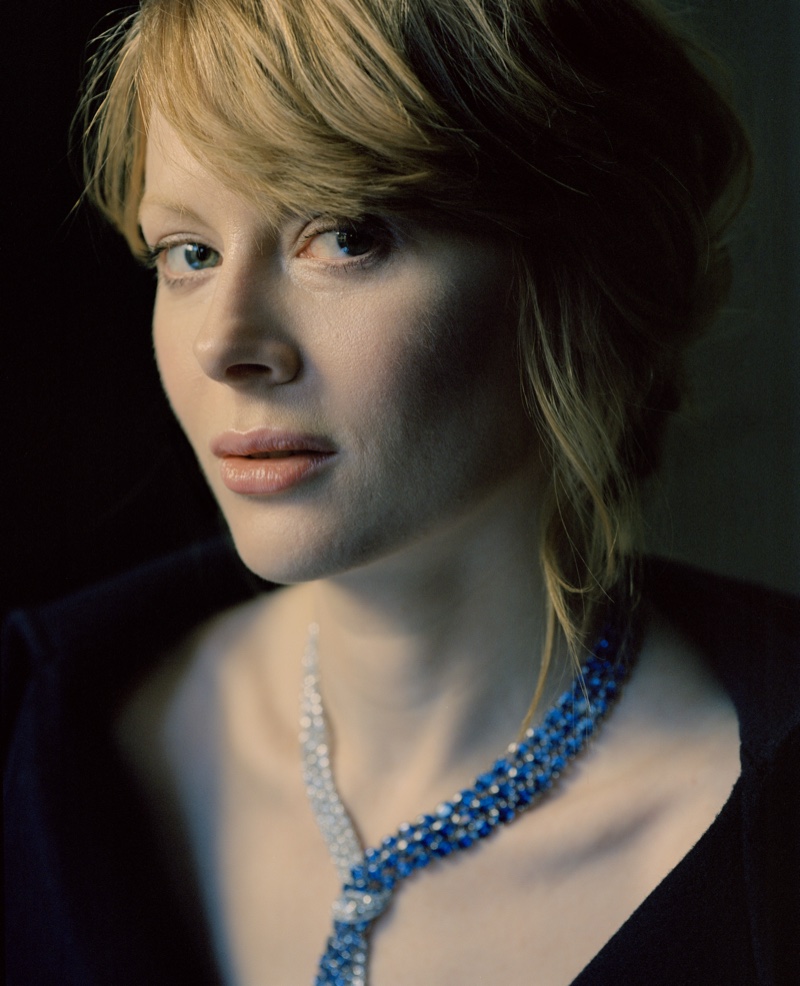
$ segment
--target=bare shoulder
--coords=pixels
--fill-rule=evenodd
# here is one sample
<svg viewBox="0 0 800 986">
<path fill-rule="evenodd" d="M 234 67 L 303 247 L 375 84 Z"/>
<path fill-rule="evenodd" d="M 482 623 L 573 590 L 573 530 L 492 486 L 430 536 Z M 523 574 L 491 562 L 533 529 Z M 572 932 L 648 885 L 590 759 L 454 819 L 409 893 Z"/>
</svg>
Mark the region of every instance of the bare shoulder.
<svg viewBox="0 0 800 986">
<path fill-rule="evenodd" d="M 164 772 L 164 751 L 175 744 L 181 731 L 185 734 L 181 742 L 194 742 L 206 735 L 226 702 L 234 701 L 254 713 L 253 703 L 274 700 L 282 690 L 272 679 L 281 677 L 281 656 L 287 648 L 296 644 L 295 619 L 290 619 L 298 608 L 292 590 L 281 589 L 264 594 L 228 609 L 197 626 L 166 652 L 120 710 L 116 720 L 116 736 L 128 760 L 135 766 L 137 774 L 144 772 L 153 780 Z M 260 721 L 274 722 L 275 714 L 263 717 L 263 709 L 258 709 Z"/>
<path fill-rule="evenodd" d="M 643 881 L 639 891 L 642 899 L 671 871 L 706 832 L 727 801 L 741 772 L 739 724 L 736 710 L 729 695 L 707 666 L 703 654 L 658 612 L 653 611 L 640 656 L 620 702 L 605 729 L 577 795 L 591 801 L 610 827 L 634 825 L 646 839 L 628 837 L 627 850 Z"/>
<path fill-rule="evenodd" d="M 651 608 L 648 615 L 648 629 L 638 664 L 628 688 L 627 708 L 630 715 L 641 715 L 647 729 L 666 733 L 676 738 L 689 732 L 715 730 L 737 720 L 733 702 L 722 684 L 710 668 L 703 652 L 664 615 L 657 609 Z"/>
<path fill-rule="evenodd" d="M 609 745 L 625 747 L 614 751 L 614 756 L 623 769 L 635 767 L 643 772 L 649 762 L 658 768 L 654 775 L 659 788 L 679 797 L 686 809 L 691 801 L 700 817 L 701 831 L 707 826 L 724 802 L 740 772 L 738 718 L 732 699 L 708 666 L 702 652 L 656 609 L 649 613 L 648 631 L 638 662 L 619 708 L 608 725 Z"/>
<path fill-rule="evenodd" d="M 280 762 L 296 760 L 296 707 L 280 700 L 287 687 L 280 681 L 289 662 L 281 659 L 293 639 L 290 617 L 297 608 L 292 591 L 279 589 L 231 608 L 196 627 L 158 661 L 155 669 L 135 690 L 116 716 L 113 735 L 149 812 L 175 890 L 189 912 L 197 913 L 199 889 L 196 856 L 197 835 L 191 829 L 219 811 L 219 771 L 228 769 L 232 760 L 244 765 L 246 773 L 255 772 L 272 779 L 281 776 Z M 187 817 L 187 804 L 196 804 L 198 810 Z M 264 763 L 265 753 L 276 760 Z"/>
</svg>

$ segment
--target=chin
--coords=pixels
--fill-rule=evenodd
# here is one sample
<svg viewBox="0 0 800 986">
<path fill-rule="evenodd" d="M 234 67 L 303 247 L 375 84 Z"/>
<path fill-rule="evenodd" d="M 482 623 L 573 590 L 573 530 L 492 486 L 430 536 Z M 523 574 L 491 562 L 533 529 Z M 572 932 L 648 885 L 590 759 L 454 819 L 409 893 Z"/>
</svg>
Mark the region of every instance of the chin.
<svg viewBox="0 0 800 986">
<path fill-rule="evenodd" d="M 254 537 L 252 532 L 245 532 L 231 526 L 231 535 L 237 552 L 242 562 L 258 577 L 272 583 L 289 585 L 314 581 L 329 575 L 329 567 L 323 560 L 323 553 L 308 546 L 296 542 L 290 543 L 286 536 Z"/>
<path fill-rule="evenodd" d="M 291 585 L 315 581 L 347 572 L 373 560 L 380 550 L 369 550 L 364 544 L 356 545 L 341 532 L 320 530 L 312 524 L 299 525 L 283 524 L 278 531 L 273 525 L 229 523 L 229 529 L 237 552 L 243 563 L 260 578 L 273 583 Z"/>
</svg>

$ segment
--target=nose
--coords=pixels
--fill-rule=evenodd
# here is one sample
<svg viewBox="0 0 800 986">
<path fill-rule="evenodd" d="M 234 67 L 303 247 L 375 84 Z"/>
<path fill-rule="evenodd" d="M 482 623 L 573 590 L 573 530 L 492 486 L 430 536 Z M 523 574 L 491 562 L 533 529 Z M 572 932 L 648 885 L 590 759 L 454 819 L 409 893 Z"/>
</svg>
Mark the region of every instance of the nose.
<svg viewBox="0 0 800 986">
<path fill-rule="evenodd" d="M 302 357 L 298 343 L 292 336 L 288 319 L 281 316 L 280 305 L 264 278 L 245 275 L 229 279 L 221 277 L 217 283 L 212 302 L 205 312 L 202 323 L 194 339 L 194 355 L 204 374 L 217 381 L 239 386 L 259 382 L 272 386 L 286 384 L 296 379 L 302 370 Z"/>
</svg>

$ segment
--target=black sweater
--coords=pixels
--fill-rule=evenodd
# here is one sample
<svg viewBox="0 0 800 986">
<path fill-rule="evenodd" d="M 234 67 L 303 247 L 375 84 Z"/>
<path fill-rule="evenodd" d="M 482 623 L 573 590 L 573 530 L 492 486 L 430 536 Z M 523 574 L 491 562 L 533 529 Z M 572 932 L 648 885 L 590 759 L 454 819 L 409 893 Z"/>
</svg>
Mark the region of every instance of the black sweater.
<svg viewBox="0 0 800 986">
<path fill-rule="evenodd" d="M 226 546 L 218 542 L 184 552 L 54 604 L 14 615 L 6 626 L 3 675 L 5 783 L 6 983 L 15 986 L 206 986 L 220 982 L 202 919 L 188 923 L 185 910 L 172 896 L 145 806 L 110 737 L 114 713 L 167 647 L 208 616 L 251 595 L 255 586 Z M 648 897 L 576 979 L 572 986 L 795 986 L 800 985 L 800 607 L 789 597 L 665 562 L 651 560 L 646 569 L 645 593 L 701 650 L 735 703 L 740 723 L 742 772 L 725 807 L 694 848 Z"/>
</svg>

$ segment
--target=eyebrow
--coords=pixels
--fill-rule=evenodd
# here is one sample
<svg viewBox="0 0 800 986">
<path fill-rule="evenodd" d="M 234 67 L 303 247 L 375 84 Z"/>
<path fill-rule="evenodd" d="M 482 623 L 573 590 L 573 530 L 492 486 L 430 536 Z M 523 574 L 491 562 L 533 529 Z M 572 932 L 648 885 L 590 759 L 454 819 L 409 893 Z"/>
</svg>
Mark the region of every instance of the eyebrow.
<svg viewBox="0 0 800 986">
<path fill-rule="evenodd" d="M 165 199 L 149 197 L 146 194 L 139 203 L 138 216 L 139 221 L 141 221 L 141 212 L 144 207 L 156 207 L 202 224 L 206 223 L 195 211 L 176 201 Z"/>
</svg>

